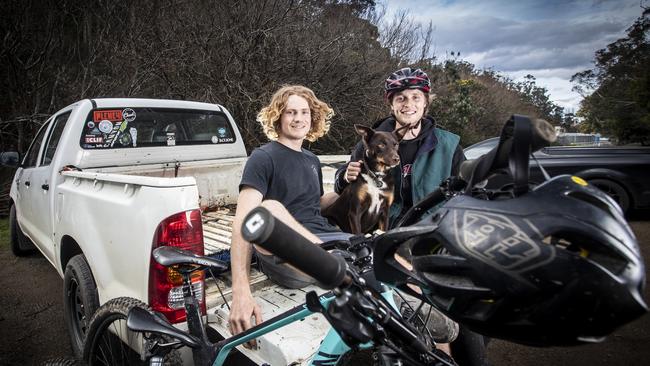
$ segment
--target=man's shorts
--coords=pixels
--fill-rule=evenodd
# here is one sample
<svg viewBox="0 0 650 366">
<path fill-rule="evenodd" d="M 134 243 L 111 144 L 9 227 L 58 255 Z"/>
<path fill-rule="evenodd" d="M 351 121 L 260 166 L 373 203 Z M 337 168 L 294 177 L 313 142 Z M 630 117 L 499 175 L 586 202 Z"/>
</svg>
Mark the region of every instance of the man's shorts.
<svg viewBox="0 0 650 366">
<path fill-rule="evenodd" d="M 260 269 L 270 280 L 279 285 L 287 288 L 294 289 L 303 288 L 317 282 L 313 278 L 302 273 L 289 266 L 284 260 L 274 255 L 268 255 L 255 251 Z M 315 235 L 324 242 L 335 240 L 348 240 L 352 235 L 347 233 L 339 232 L 328 232 L 326 233 L 316 233 Z"/>
</svg>

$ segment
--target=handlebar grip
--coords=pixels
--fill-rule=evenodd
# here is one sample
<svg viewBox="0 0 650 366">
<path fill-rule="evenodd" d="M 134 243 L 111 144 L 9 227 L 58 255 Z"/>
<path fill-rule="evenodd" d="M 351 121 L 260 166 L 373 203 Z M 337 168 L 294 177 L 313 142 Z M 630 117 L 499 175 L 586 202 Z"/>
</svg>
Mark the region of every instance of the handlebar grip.
<svg viewBox="0 0 650 366">
<path fill-rule="evenodd" d="M 270 211 L 260 206 L 252 210 L 244 219 L 241 230 L 243 238 L 249 242 L 257 244 L 271 252 L 318 281 L 320 286 L 326 289 L 331 289 L 339 285 L 344 281 L 346 274 L 346 264 L 344 259 L 331 254 L 306 238 L 272 215 Z"/>
</svg>

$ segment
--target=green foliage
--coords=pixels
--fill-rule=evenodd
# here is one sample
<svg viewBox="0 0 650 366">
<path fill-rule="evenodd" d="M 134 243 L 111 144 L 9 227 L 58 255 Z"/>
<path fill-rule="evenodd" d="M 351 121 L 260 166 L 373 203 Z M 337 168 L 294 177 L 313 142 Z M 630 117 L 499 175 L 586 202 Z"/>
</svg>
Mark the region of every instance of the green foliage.
<svg viewBox="0 0 650 366">
<path fill-rule="evenodd" d="M 595 68 L 575 74 L 571 79 L 579 84 L 575 89 L 583 93 L 593 90 L 591 94 L 585 97 L 577 114 L 585 120 L 579 129 L 584 132 L 592 132 L 596 131 L 609 136 L 621 143 L 640 143 L 646 145 L 650 144 L 650 9 L 645 9 L 643 13 L 627 31 L 627 35 L 595 53 Z"/>
<path fill-rule="evenodd" d="M 534 76 L 529 74 L 525 76 L 525 80 L 511 85 L 520 93 L 520 94 L 524 102 L 537 108 L 540 114 L 540 117 L 545 119 L 555 125 L 560 125 L 563 121 L 563 109 L 552 102 L 546 88 L 536 85 L 536 80 Z"/>
<path fill-rule="evenodd" d="M 497 136 L 504 122 L 513 114 L 524 114 L 536 118 L 544 118 L 555 124 L 559 124 L 563 115 L 563 109 L 551 102 L 546 89 L 536 85 L 535 80 L 532 76 L 523 82 L 516 83 L 492 70 L 477 70 L 475 66 L 465 61 L 453 59 L 445 61 L 442 65 L 433 65 L 430 73 L 434 81 L 432 93 L 435 97 L 430 107 L 430 112 L 443 127 L 461 136 L 461 145 L 467 146 L 490 137 Z"/>
</svg>

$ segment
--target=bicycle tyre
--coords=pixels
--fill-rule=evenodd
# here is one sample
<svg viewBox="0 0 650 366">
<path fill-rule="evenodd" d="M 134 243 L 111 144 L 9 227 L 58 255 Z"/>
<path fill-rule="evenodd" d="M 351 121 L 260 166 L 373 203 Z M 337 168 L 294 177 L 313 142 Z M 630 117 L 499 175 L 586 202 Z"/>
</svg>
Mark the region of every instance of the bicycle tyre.
<svg viewBox="0 0 650 366">
<path fill-rule="evenodd" d="M 142 334 L 128 329 L 125 324 L 129 312 L 132 308 L 139 307 L 149 311 L 149 306 L 141 301 L 133 298 L 121 297 L 108 301 L 97 310 L 90 321 L 83 348 L 83 359 L 88 366 L 117 365 L 149 365 L 148 360 L 142 361 L 139 352 L 131 348 L 128 344 L 142 344 Z M 165 356 L 164 365 L 183 365 L 179 350 L 173 349 Z"/>
</svg>

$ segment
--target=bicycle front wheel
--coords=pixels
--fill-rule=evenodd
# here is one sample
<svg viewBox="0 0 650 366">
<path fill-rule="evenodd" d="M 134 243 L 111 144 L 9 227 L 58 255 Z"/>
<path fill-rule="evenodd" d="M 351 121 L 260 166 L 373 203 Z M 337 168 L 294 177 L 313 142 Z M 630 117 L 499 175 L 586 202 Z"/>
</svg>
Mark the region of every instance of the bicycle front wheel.
<svg viewBox="0 0 650 366">
<path fill-rule="evenodd" d="M 148 305 L 134 298 L 122 297 L 108 301 L 97 310 L 91 319 L 84 343 L 83 360 L 90 366 L 103 366 L 114 365 L 118 366 L 137 365 L 149 365 L 148 360 L 142 360 L 141 355 L 143 351 L 143 334 L 128 329 L 126 325 L 128 312 L 136 306 L 150 311 Z M 172 350 L 165 358 L 164 365 L 181 365 L 180 355 L 177 350 Z"/>
</svg>

